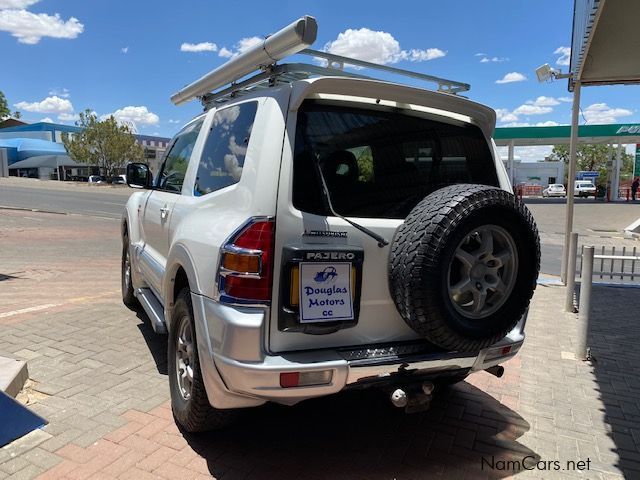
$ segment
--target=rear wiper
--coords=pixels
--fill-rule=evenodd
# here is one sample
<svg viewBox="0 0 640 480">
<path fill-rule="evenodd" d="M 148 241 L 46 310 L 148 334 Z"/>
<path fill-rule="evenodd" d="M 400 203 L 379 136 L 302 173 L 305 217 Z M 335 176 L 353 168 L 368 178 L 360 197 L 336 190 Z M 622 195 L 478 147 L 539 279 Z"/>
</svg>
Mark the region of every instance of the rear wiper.
<svg viewBox="0 0 640 480">
<path fill-rule="evenodd" d="M 323 193 L 326 201 L 327 206 L 333 215 L 345 221 L 354 227 L 377 241 L 379 247 L 383 248 L 390 243 L 387 240 L 381 236 L 367 228 L 337 213 L 333 207 L 329 190 L 324 177 L 319 161 L 316 160 L 315 164 L 321 181 Z"/>
</svg>

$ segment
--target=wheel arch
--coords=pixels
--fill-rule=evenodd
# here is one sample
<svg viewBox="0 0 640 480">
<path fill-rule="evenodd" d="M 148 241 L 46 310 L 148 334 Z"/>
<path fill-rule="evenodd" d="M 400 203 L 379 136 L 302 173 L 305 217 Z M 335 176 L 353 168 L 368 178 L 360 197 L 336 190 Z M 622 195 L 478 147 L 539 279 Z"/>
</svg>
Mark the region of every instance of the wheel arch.
<svg viewBox="0 0 640 480">
<path fill-rule="evenodd" d="M 167 262 L 163 283 L 163 294 L 165 314 L 165 322 L 169 329 L 173 310 L 176 299 L 183 288 L 188 287 L 191 292 L 199 292 L 200 290 L 197 278 L 195 271 L 193 259 L 187 249 L 181 244 L 176 244 L 171 250 Z"/>
</svg>

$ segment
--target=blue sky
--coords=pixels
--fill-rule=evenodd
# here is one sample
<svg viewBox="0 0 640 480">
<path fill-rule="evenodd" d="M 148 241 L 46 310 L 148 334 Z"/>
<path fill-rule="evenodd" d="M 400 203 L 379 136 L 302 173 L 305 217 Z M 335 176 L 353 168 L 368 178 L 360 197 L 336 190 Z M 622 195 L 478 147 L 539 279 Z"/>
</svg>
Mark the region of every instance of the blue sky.
<svg viewBox="0 0 640 480">
<path fill-rule="evenodd" d="M 265 2 L 218 2 L 195 0 L 176 2 L 101 0 L 0 0 L 0 46 L 3 68 L 0 85 L 12 108 L 20 110 L 27 121 L 48 120 L 73 124 L 75 114 L 89 107 L 100 115 L 113 114 L 122 120 L 134 122 L 139 133 L 172 136 L 183 124 L 201 110 L 197 101 L 177 108 L 168 99 L 176 90 L 226 61 L 227 57 L 251 42 L 252 37 L 269 35 L 304 14 L 315 15 L 319 25 L 318 38 L 313 47 L 462 81 L 472 85 L 468 97 L 497 109 L 500 125 L 570 124 L 571 103 L 566 81 L 539 84 L 533 70 L 544 62 L 567 71 L 562 58 L 570 43 L 573 1 L 543 0 L 459 0 L 455 2 L 398 0 L 394 2 L 329 0 Z M 638 86 L 584 87 L 582 94 L 583 123 L 632 123 L 640 121 Z M 536 159 L 543 149 L 521 150 L 522 159 Z"/>
</svg>

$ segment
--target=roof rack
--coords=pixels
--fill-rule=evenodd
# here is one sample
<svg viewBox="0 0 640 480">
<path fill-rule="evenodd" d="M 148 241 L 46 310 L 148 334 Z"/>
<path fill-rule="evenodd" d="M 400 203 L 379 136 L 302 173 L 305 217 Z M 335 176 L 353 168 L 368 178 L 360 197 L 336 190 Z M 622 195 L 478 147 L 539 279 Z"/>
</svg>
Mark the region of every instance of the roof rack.
<svg viewBox="0 0 640 480">
<path fill-rule="evenodd" d="M 307 48 L 315 41 L 317 33 L 317 23 L 313 17 L 305 16 L 274 34 L 265 38 L 262 42 L 242 54 L 235 57 L 184 88 L 172 96 L 171 100 L 177 105 L 198 97 L 206 110 L 235 98 L 258 90 L 318 76 L 338 76 L 373 79 L 369 76 L 344 70 L 345 65 L 351 65 L 413 78 L 436 84 L 438 91 L 454 94 L 470 90 L 469 84 L 411 71 L 332 54 Z M 276 61 L 298 53 L 311 56 L 327 62 L 326 66 L 299 63 L 278 65 Z M 255 71 L 259 73 L 245 80 L 238 81 Z"/>
</svg>

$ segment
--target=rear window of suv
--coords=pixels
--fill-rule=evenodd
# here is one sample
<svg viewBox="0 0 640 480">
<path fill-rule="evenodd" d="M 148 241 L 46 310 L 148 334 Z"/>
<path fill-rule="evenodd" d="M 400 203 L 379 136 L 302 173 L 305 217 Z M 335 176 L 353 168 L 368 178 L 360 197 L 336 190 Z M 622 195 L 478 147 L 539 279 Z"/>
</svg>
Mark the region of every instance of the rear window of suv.
<svg viewBox="0 0 640 480">
<path fill-rule="evenodd" d="M 306 102 L 298 113 L 294 161 L 293 204 L 298 210 L 321 215 L 330 215 L 322 193 L 320 176 L 316 164 L 320 164 L 335 209 L 340 215 L 369 218 L 405 218 L 414 206 L 425 196 L 446 185 L 464 183 L 499 185 L 489 145 L 478 127 L 463 123 L 446 123 L 418 116 L 408 115 L 397 110 L 373 110 L 331 105 L 317 102 Z"/>
</svg>

